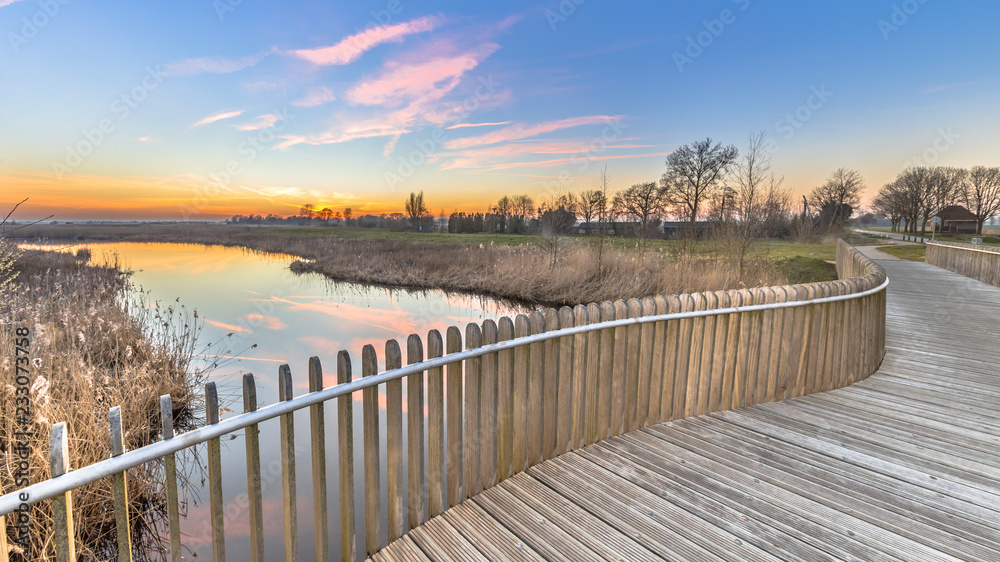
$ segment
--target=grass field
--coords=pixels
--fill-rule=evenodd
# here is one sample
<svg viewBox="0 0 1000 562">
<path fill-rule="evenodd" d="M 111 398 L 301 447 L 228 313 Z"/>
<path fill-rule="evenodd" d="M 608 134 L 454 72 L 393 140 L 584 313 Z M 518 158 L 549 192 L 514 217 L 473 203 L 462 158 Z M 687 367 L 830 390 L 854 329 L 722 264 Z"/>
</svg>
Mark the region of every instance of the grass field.
<svg viewBox="0 0 1000 562">
<path fill-rule="evenodd" d="M 878 248 L 883 252 L 905 260 L 922 262 L 925 261 L 926 250 L 926 246 L 921 244 L 914 244 L 910 245 L 901 245 Z"/>
<path fill-rule="evenodd" d="M 983 238 L 983 245 L 1000 246 L 1000 237 L 992 235 L 979 235 L 959 234 L 939 233 L 934 236 L 934 239 L 946 242 L 971 243 L 972 238 Z M 866 230 L 890 233 L 891 227 L 871 227 Z M 931 239 L 931 234 L 929 229 L 925 237 L 926 241 Z"/>
</svg>

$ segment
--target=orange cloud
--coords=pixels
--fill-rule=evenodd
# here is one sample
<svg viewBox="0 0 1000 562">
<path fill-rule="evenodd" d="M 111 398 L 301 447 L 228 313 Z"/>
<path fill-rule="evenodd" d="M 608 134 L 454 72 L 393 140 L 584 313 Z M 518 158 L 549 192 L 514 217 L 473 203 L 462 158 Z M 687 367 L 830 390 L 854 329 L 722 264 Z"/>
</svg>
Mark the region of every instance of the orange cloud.
<svg viewBox="0 0 1000 562">
<path fill-rule="evenodd" d="M 223 329 L 228 331 L 242 333 L 251 333 L 251 330 L 240 326 L 234 325 L 212 320 L 206 318 L 205 322 L 209 324 Z"/>
<path fill-rule="evenodd" d="M 433 16 L 427 16 L 407 22 L 373 27 L 362 32 L 345 38 L 333 46 L 314 49 L 303 49 L 291 51 L 290 54 L 318 65 L 343 65 L 348 64 L 360 58 L 363 53 L 380 44 L 388 42 L 400 42 L 407 36 L 412 34 L 431 31 L 442 23 L 442 18 Z"/>
<path fill-rule="evenodd" d="M 262 327 L 271 330 L 281 330 L 289 327 L 277 317 L 258 314 L 248 314 L 243 317 L 252 327 Z"/>
</svg>

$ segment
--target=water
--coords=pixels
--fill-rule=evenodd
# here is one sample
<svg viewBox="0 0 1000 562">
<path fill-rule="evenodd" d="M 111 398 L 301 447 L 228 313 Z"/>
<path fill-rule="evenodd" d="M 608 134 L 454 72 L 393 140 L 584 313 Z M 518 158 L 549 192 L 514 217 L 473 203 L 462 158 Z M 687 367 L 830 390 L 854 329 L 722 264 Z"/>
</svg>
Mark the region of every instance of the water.
<svg viewBox="0 0 1000 562">
<path fill-rule="evenodd" d="M 133 272 L 132 281 L 146 292 L 149 301 L 195 308 L 204 323 L 199 348 L 209 342 L 221 342 L 199 359 L 204 363 L 221 362 L 210 374 L 232 411 L 223 412 L 223 419 L 242 412 L 242 373 L 255 374 L 260 408 L 277 401 L 277 367 L 285 362 L 291 367 L 296 397 L 307 392 L 308 357 L 317 356 L 322 360 L 325 387 L 336 385 L 336 353 L 341 349 L 351 352 L 354 378 L 361 376 L 360 351 L 365 344 L 372 344 L 378 353 L 380 369 L 384 367 L 384 347 L 386 339 L 397 339 L 405 355 L 407 335 L 417 332 L 426 343 L 427 330 L 459 325 L 526 311 L 518 306 L 472 296 L 432 291 L 410 292 L 332 282 L 318 274 L 294 275 L 288 267 L 295 257 L 252 253 L 238 248 L 152 243 L 110 243 L 58 247 L 66 252 L 87 246 L 98 264 L 107 256 L 115 256 Z M 250 555 L 244 440 L 242 431 L 222 439 L 223 486 L 227 559 L 246 560 Z M 281 474 L 277 419 L 261 425 L 261 453 L 266 559 L 283 558 Z M 184 556 L 208 560 L 212 558 L 207 486 L 194 463 L 205 462 L 204 446 L 182 459 L 191 470 L 192 485 L 181 505 Z M 295 413 L 298 537 L 299 552 L 306 558 L 312 557 L 314 541 L 311 460 L 308 409 Z M 329 505 L 329 538 L 334 553 L 339 543 L 337 419 L 336 403 L 325 404 Z M 361 395 L 357 392 L 354 398 L 355 486 L 363 482 Z M 359 551 L 364 552 L 364 497 L 358 492 L 355 499 Z M 381 409 L 382 475 L 385 480 L 385 411 Z"/>
</svg>

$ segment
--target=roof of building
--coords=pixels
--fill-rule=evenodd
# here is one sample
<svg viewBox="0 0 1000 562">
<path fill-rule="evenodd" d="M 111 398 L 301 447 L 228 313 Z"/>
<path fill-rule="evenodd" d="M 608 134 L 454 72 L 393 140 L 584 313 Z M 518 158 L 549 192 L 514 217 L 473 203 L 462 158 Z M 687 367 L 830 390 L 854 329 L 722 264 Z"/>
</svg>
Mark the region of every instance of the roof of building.
<svg viewBox="0 0 1000 562">
<path fill-rule="evenodd" d="M 976 216 L 963 206 L 954 205 L 943 208 L 937 215 L 944 221 L 956 222 L 977 221 Z"/>
</svg>

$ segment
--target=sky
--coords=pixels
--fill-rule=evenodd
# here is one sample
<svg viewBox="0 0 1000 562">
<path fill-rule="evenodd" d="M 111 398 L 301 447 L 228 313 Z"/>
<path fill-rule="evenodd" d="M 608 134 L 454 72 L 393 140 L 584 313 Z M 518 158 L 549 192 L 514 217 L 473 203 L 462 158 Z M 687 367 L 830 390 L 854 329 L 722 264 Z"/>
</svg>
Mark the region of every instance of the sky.
<svg viewBox="0 0 1000 562">
<path fill-rule="evenodd" d="M 614 190 L 661 178 L 669 152 L 705 137 L 743 149 L 751 133 L 766 132 L 774 171 L 797 196 L 810 191 L 839 166 L 860 170 L 871 195 L 908 165 L 1000 166 L 1000 35 L 995 30 L 1000 4 L 990 1 L 880 0 L 824 2 L 791 0 L 485 2 L 386 0 L 356 2 L 247 2 L 239 0 L 180 2 L 85 2 L 77 0 L 0 0 L 0 209 L 27 198 L 14 219 L 95 220 L 220 220 L 235 214 L 293 214 L 305 203 L 358 214 L 401 211 L 408 193 L 422 190 L 432 211 L 481 211 L 504 194 L 529 194 L 537 201 L 596 187 L 605 165 Z"/>
</svg>

